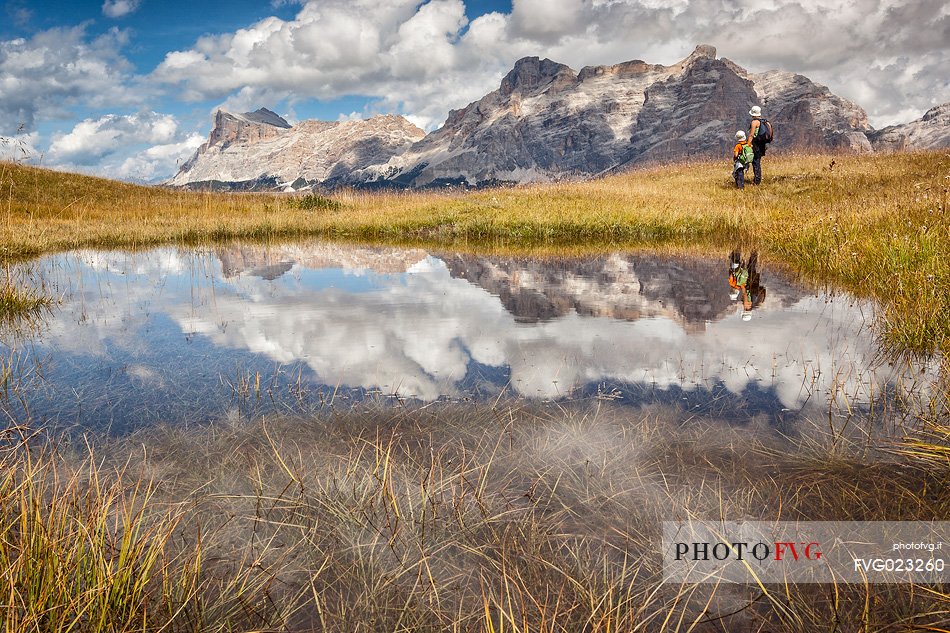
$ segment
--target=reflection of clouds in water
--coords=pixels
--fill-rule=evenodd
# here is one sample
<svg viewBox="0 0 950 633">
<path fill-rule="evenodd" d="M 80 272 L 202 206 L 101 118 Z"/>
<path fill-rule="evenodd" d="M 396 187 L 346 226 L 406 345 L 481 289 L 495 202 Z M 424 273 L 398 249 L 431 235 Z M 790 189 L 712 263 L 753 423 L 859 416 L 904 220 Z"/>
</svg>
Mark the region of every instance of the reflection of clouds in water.
<svg viewBox="0 0 950 633">
<path fill-rule="evenodd" d="M 331 290 L 296 289 L 285 293 L 252 292 L 249 287 L 262 283 L 251 277 L 235 280 L 239 295 L 258 297 L 254 306 L 224 292 L 217 297 L 214 317 L 192 316 L 184 324 L 211 337 L 216 344 L 249 349 L 283 362 L 303 358 L 326 383 L 369 387 L 380 386 L 430 399 L 448 391 L 447 386 L 464 376 L 469 359 L 486 365 L 510 367 L 513 389 L 527 396 L 553 397 L 593 382 L 608 380 L 690 388 L 720 381 L 731 391 L 740 392 L 753 381 L 775 386 L 781 402 L 788 407 L 799 406 L 815 388 L 826 389 L 836 380 L 851 399 L 867 400 L 867 381 L 886 379 L 868 372 L 875 349 L 860 306 L 848 304 L 846 296 L 832 301 L 807 296 L 785 310 L 776 299 L 755 312 L 755 319 L 745 323 L 736 315 L 707 325 L 705 333 L 687 333 L 678 322 L 660 317 L 634 321 L 570 316 L 529 326 L 517 323 L 496 298 L 464 280 L 452 278 L 441 261 L 429 259 L 425 273 L 397 278 L 381 278 L 379 292 L 357 295 Z M 214 325 L 224 319 L 232 324 L 224 333 Z"/>
<path fill-rule="evenodd" d="M 793 301 L 772 295 L 747 323 L 736 314 L 706 325 L 704 332 L 687 332 L 679 321 L 662 316 L 631 321 L 576 315 L 533 324 L 518 323 L 495 296 L 463 279 L 453 278 L 443 262 L 430 256 L 410 266 L 406 274 L 371 274 L 371 291 L 351 292 L 306 280 L 299 265 L 273 282 L 245 274 L 222 280 L 220 264 L 212 257 L 164 250 L 134 255 L 81 253 L 71 262 L 89 278 L 78 301 L 68 299 L 47 335 L 60 350 L 105 353 L 103 343 L 132 350 L 149 345 L 147 314 L 167 314 L 187 333 L 203 334 L 216 345 L 258 353 L 280 363 L 305 362 L 325 384 L 385 389 L 426 399 L 455 394 L 472 360 L 487 366 L 510 367 L 512 388 L 526 396 L 553 397 L 601 380 L 694 388 L 721 382 L 732 392 L 740 392 L 753 382 L 774 386 L 783 406 L 797 408 L 813 393 L 839 386 L 852 402 L 864 402 L 892 377 L 870 369 L 876 349 L 864 322 L 867 309 L 840 296 L 832 301 L 810 296 Z"/>
<path fill-rule="evenodd" d="M 114 251 L 103 251 L 87 250 L 75 251 L 70 254 L 78 262 L 94 271 L 110 271 L 122 274 L 128 274 L 148 276 L 162 276 L 182 274 L 192 269 L 194 264 L 195 256 L 191 254 L 183 255 L 180 251 L 172 249 L 160 249 L 139 254 L 132 254 Z"/>
<path fill-rule="evenodd" d="M 167 311 L 165 305 L 188 303 L 193 286 L 206 286 L 212 277 L 220 275 L 220 267 L 209 257 L 200 253 L 170 249 L 160 249 L 141 253 L 107 252 L 84 250 L 50 257 L 43 275 L 53 292 L 64 299 L 48 321 L 43 340 L 54 342 L 57 351 L 104 357 L 109 355 L 108 347 L 113 346 L 133 353 L 142 352 L 154 343 L 148 337 L 150 319 Z"/>
<path fill-rule="evenodd" d="M 161 375 L 154 369 L 141 365 L 129 365 L 126 369 L 127 374 L 141 383 L 160 387 L 164 385 L 164 381 Z"/>
</svg>

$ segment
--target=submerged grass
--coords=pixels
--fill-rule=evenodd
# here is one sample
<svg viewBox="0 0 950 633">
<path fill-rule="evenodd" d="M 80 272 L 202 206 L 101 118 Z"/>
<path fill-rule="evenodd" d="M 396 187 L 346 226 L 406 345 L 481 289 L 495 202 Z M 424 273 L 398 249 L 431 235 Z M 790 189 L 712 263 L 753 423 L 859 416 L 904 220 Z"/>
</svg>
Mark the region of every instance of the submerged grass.
<svg viewBox="0 0 950 633">
<path fill-rule="evenodd" d="M 18 285 L 12 282 L 0 283 L 0 322 L 8 322 L 22 316 L 37 312 L 52 305 L 53 301 L 51 297 L 41 294 L 30 288 Z"/>
<path fill-rule="evenodd" d="M 715 161 L 657 167 L 587 182 L 508 188 L 474 192 L 340 192 L 331 197 L 198 193 L 137 186 L 7 163 L 0 170 L 0 198 L 4 203 L 0 225 L 0 256 L 10 259 L 77 247 L 142 247 L 162 243 L 190 244 L 233 238 L 276 240 L 307 236 L 486 249 L 518 250 L 597 244 L 600 248 L 623 246 L 697 246 L 722 253 L 738 245 L 757 249 L 815 281 L 836 285 L 881 302 L 883 333 L 893 349 L 927 353 L 950 348 L 950 222 L 947 218 L 950 158 L 944 151 L 909 154 L 856 155 L 769 155 L 765 160 L 766 185 L 737 192 L 728 178 L 728 167 Z"/>
<path fill-rule="evenodd" d="M 447 406 L 334 413 L 322 420 L 271 418 L 256 424 L 185 430 L 180 426 L 152 429 L 124 438 L 51 450 L 7 450 L 0 496 L 0 595 L 5 595 L 4 631 L 222 631 L 444 631 L 503 632 L 945 630 L 950 624 L 950 600 L 942 587 L 909 585 L 690 586 L 662 585 L 659 552 L 660 521 L 690 517 L 783 520 L 940 520 L 950 515 L 948 470 L 855 442 L 843 451 L 841 437 L 823 437 L 820 421 L 796 438 L 781 437 L 764 423 L 735 427 L 723 421 L 687 421 L 678 409 L 655 407 L 632 410 L 596 402 L 573 408 L 465 408 Z"/>
</svg>

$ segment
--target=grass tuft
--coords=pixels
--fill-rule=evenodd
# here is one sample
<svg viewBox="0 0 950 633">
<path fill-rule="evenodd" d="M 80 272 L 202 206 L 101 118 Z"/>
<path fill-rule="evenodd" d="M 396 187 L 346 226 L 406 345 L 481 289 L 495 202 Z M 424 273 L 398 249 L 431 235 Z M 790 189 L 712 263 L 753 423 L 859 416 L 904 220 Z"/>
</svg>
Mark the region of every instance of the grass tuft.
<svg viewBox="0 0 950 633">
<path fill-rule="evenodd" d="M 308 194 L 304 196 L 293 200 L 297 208 L 305 210 L 339 210 L 344 206 L 339 202 L 328 197 L 316 194 Z"/>
<path fill-rule="evenodd" d="M 40 294 L 29 288 L 20 287 L 12 282 L 0 285 L 0 321 L 7 321 L 51 307 L 53 300 L 49 296 Z"/>
</svg>

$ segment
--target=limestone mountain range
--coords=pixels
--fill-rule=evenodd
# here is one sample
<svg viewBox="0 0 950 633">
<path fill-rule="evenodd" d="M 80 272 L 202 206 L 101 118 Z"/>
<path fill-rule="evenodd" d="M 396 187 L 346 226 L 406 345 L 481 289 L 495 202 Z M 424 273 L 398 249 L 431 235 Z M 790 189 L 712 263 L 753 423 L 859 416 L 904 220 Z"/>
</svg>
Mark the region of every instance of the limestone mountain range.
<svg viewBox="0 0 950 633">
<path fill-rule="evenodd" d="M 375 187 L 417 187 L 536 182 L 591 177 L 645 163 L 729 154 L 735 130 L 748 128 L 748 108 L 758 103 L 776 130 L 772 150 L 827 149 L 850 151 L 899 150 L 950 146 L 950 103 L 933 109 L 916 121 L 874 131 L 863 109 L 804 76 L 786 71 L 751 73 L 726 58 L 717 58 L 714 47 L 702 45 L 681 62 L 667 66 L 635 60 L 610 66 L 585 67 L 578 72 L 560 63 L 535 57 L 522 58 L 501 81 L 498 89 L 461 109 L 451 111 L 442 127 L 428 134 L 398 115 L 376 116 L 365 120 L 334 122 L 308 120 L 293 125 L 267 109 L 239 115 L 218 110 L 209 139 L 167 184 L 192 188 L 258 189 L 299 189 L 340 186 Z"/>
</svg>

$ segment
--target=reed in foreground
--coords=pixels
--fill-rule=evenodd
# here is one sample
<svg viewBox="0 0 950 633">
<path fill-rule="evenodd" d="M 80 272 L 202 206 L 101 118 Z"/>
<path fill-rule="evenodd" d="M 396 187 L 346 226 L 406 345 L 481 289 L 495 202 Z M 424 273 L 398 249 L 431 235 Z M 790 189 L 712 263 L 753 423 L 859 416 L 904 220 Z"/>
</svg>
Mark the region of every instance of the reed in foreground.
<svg viewBox="0 0 950 633">
<path fill-rule="evenodd" d="M 3 618 L 8 631 L 150 631 L 530 631 L 557 632 L 668 631 L 941 630 L 950 625 L 950 601 L 942 586 L 825 585 L 752 588 L 666 585 L 660 582 L 659 521 L 690 517 L 800 520 L 934 520 L 950 514 L 947 466 L 880 451 L 864 442 L 832 441 L 805 421 L 796 438 L 779 435 L 765 423 L 736 428 L 720 420 L 689 420 L 671 408 L 614 409 L 597 401 L 572 410 L 555 407 L 461 409 L 454 406 L 343 412 L 318 420 L 271 418 L 259 424 L 153 429 L 91 448 L 84 442 L 54 453 L 8 449 L 0 498 L 2 525 L 0 591 L 12 598 Z"/>
</svg>

